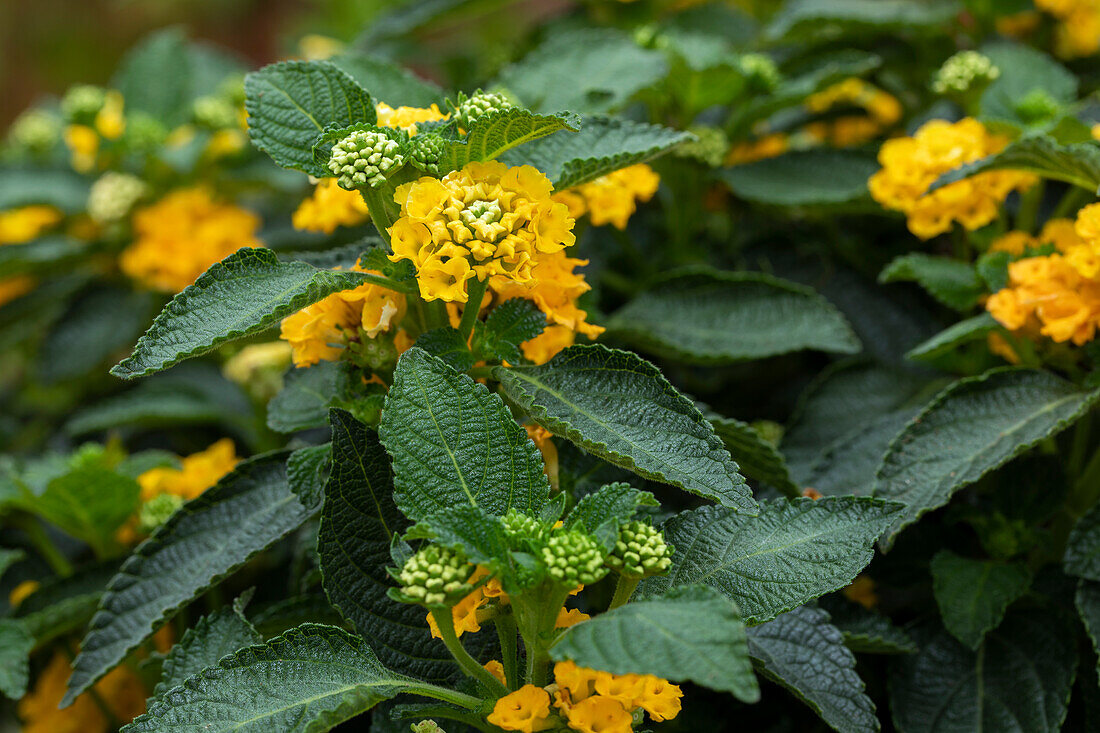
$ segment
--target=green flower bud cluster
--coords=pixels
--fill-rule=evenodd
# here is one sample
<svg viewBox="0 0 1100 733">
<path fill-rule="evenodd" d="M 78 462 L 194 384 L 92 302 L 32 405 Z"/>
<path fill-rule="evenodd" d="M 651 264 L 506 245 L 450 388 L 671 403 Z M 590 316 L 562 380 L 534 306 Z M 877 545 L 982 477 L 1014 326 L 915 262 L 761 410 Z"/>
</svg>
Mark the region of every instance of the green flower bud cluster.
<svg viewBox="0 0 1100 733">
<path fill-rule="evenodd" d="M 202 126 L 214 129 L 232 128 L 237 126 L 238 112 L 229 100 L 219 96 L 202 96 L 193 101 L 192 108 L 192 116 L 195 122 Z"/>
<path fill-rule="evenodd" d="M 549 538 L 541 551 L 543 562 L 549 574 L 557 583 L 570 588 L 594 583 L 604 576 L 608 571 L 604 564 L 604 554 L 599 545 L 585 532 L 573 530 L 554 535 Z"/>
<path fill-rule="evenodd" d="M 19 116 L 12 124 L 9 133 L 10 140 L 16 145 L 30 150 L 39 151 L 47 150 L 58 141 L 61 133 L 61 123 L 53 114 L 41 109 L 31 109 Z"/>
<path fill-rule="evenodd" d="M 971 90 L 977 84 L 983 86 L 1000 77 L 1000 69 L 985 55 L 973 50 L 959 51 L 947 59 L 936 73 L 931 88 L 937 94 L 961 94 Z"/>
<path fill-rule="evenodd" d="M 1028 123 L 1036 123 L 1054 118 L 1061 110 L 1061 105 L 1045 89 L 1037 88 L 1024 95 L 1015 105 L 1015 112 Z"/>
<path fill-rule="evenodd" d="M 133 175 L 115 172 L 106 172 L 91 186 L 86 207 L 89 215 L 94 220 L 101 223 L 113 222 L 122 219 L 145 193 L 147 188 L 143 182 Z"/>
<path fill-rule="evenodd" d="M 510 509 L 500 520 L 508 537 L 524 540 L 540 540 L 545 533 L 547 527 L 543 523 L 514 509 Z"/>
<path fill-rule="evenodd" d="M 375 187 L 382 185 L 386 179 L 386 173 L 403 165 L 405 161 L 400 144 L 382 132 L 365 130 L 359 130 L 352 133 L 333 146 L 328 166 L 329 170 L 338 178 L 338 184 L 343 188 L 350 190 L 369 185 Z"/>
<path fill-rule="evenodd" d="M 411 725 L 412 733 L 446 733 L 434 720 L 427 719 Z"/>
<path fill-rule="evenodd" d="M 674 154 L 679 157 L 690 158 L 697 160 L 711 167 L 721 167 L 729 150 L 729 141 L 724 131 L 719 128 L 704 126 L 692 126 L 687 130 L 696 136 L 696 140 L 684 143 L 674 149 Z"/>
<path fill-rule="evenodd" d="M 153 116 L 143 112 L 134 112 L 127 115 L 127 122 L 124 135 L 128 145 L 137 150 L 152 150 L 164 143 L 168 135 L 168 131 L 165 125 Z"/>
<path fill-rule="evenodd" d="M 395 366 L 399 355 L 393 342 L 393 338 L 391 334 L 380 333 L 372 337 L 360 328 L 358 341 L 349 345 L 349 350 L 355 357 L 354 361 L 376 372 L 392 370 Z"/>
<path fill-rule="evenodd" d="M 435 133 L 422 133 L 412 138 L 406 147 L 406 152 L 409 158 L 422 169 L 431 174 L 438 176 L 441 172 L 439 163 L 445 149 L 445 141 L 441 136 Z"/>
<path fill-rule="evenodd" d="M 181 496 L 173 494 L 160 494 L 144 504 L 141 508 L 139 515 L 139 528 L 142 533 L 150 533 L 167 521 L 184 502 Z"/>
<path fill-rule="evenodd" d="M 673 548 L 665 542 L 663 532 L 643 522 L 633 521 L 621 526 L 619 537 L 611 553 L 606 560 L 606 564 L 621 575 L 637 578 L 661 574 L 667 571 L 671 564 Z"/>
<path fill-rule="evenodd" d="M 68 90 L 62 99 L 60 105 L 62 113 L 67 120 L 82 123 L 86 123 L 91 121 L 104 105 L 106 100 L 106 92 L 103 88 L 92 85 L 75 85 Z"/>
<path fill-rule="evenodd" d="M 479 90 L 469 97 L 459 94 L 459 101 L 455 108 L 454 118 L 460 126 L 468 132 L 476 121 L 487 114 L 515 107 L 503 94 L 488 92 L 484 92 Z"/>
<path fill-rule="evenodd" d="M 739 62 L 739 66 L 742 72 L 748 79 L 751 86 L 756 89 L 763 91 L 773 91 L 781 81 L 781 75 L 774 61 L 767 55 L 755 53 L 741 55 Z"/>
<path fill-rule="evenodd" d="M 434 545 L 427 545 L 406 561 L 397 578 L 402 585 L 400 593 L 410 601 L 424 605 L 452 605 L 472 590 L 467 582 L 475 568 L 460 550 L 452 550 Z"/>
</svg>

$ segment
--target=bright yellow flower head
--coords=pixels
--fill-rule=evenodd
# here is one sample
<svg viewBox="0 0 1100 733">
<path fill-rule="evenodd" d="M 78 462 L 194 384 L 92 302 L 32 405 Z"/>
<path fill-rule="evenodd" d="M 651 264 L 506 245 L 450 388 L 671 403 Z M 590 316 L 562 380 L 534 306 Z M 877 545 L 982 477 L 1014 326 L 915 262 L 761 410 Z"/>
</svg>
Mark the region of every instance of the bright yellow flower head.
<svg viewBox="0 0 1100 733">
<path fill-rule="evenodd" d="M 111 90 L 106 93 L 104 105 L 97 114 L 94 122 L 96 131 L 105 139 L 114 140 L 120 137 L 125 130 L 126 122 L 123 113 L 124 101 L 121 93 L 115 90 Z"/>
<path fill-rule="evenodd" d="M 989 252 L 1006 252 L 1013 255 L 1022 255 L 1027 249 L 1035 247 L 1037 243 L 1035 238 L 1025 231 L 1015 230 L 1008 232 L 994 240 L 989 247 Z"/>
<path fill-rule="evenodd" d="M 569 727 L 581 733 L 631 733 L 633 720 L 631 715 L 616 698 L 593 696 L 572 705 L 565 710 Z"/>
<path fill-rule="evenodd" d="M 582 622 L 591 619 L 590 615 L 583 612 L 577 609 L 567 609 L 563 608 L 559 612 L 558 616 L 555 622 L 555 629 L 560 629 L 569 628 Z"/>
<path fill-rule="evenodd" d="M 378 126 L 404 129 L 410 136 L 417 135 L 416 123 L 423 122 L 444 120 L 448 119 L 448 115 L 441 112 L 436 104 L 432 104 L 429 108 L 420 108 L 404 106 L 394 108 L 382 102 L 376 103 L 377 121 Z"/>
<path fill-rule="evenodd" d="M 58 223 L 63 217 L 62 213 L 54 207 L 45 205 L 31 205 L 0 212 L 0 245 L 24 243 L 38 237 L 42 232 Z"/>
<path fill-rule="evenodd" d="M 750 141 L 741 142 L 731 147 L 725 161 L 726 166 L 740 165 L 779 156 L 786 152 L 790 146 L 789 137 L 784 133 L 771 133 Z"/>
<path fill-rule="evenodd" d="M 240 459 L 236 456 L 233 441 L 224 437 L 204 450 L 182 458 L 180 468 L 162 467 L 150 469 L 138 477 L 142 502 L 147 502 L 161 494 L 171 494 L 187 500 L 193 499 L 214 485 L 234 468 Z"/>
<path fill-rule="evenodd" d="M 57 709 L 65 693 L 71 669 L 67 656 L 59 650 L 38 677 L 33 688 L 18 703 L 18 714 L 23 722 L 22 733 L 108 733 L 108 722 L 96 702 L 89 693 L 81 694 L 70 707 Z M 145 711 L 146 691 L 138 677 L 124 665 L 113 670 L 95 684 L 94 689 L 119 722 L 126 723 Z"/>
<path fill-rule="evenodd" d="M 346 190 L 340 187 L 335 178 L 326 178 L 318 182 L 311 196 L 302 201 L 292 216 L 292 223 L 295 228 L 307 231 L 315 231 L 330 234 L 339 226 L 356 226 L 369 220 L 369 209 L 359 192 Z"/>
<path fill-rule="evenodd" d="M 575 703 L 587 698 L 594 693 L 595 683 L 601 673 L 595 670 L 578 666 L 575 662 L 567 660 L 555 664 L 553 672 L 556 683 L 561 690 L 567 693 L 570 700 Z"/>
<path fill-rule="evenodd" d="M 1055 30 L 1055 52 L 1063 58 L 1074 58 L 1091 55 L 1100 50 L 1100 0 L 1035 0 L 1035 6 L 1060 20 Z"/>
<path fill-rule="evenodd" d="M 656 193 L 660 178 L 648 165 L 638 164 L 611 172 L 594 180 L 553 195 L 553 200 L 566 205 L 570 215 L 575 219 L 587 212 L 593 225 L 600 226 L 609 223 L 621 230 L 625 228 L 629 219 L 637 209 L 637 201 L 646 202 Z"/>
<path fill-rule="evenodd" d="M 923 125 L 914 136 L 887 140 L 882 146 L 878 156 L 882 169 L 873 175 L 868 184 L 874 199 L 887 208 L 905 212 L 909 228 L 916 236 L 926 239 L 949 230 L 954 220 L 973 231 L 997 218 L 999 206 L 1011 191 L 1027 189 L 1036 180 L 1034 176 L 1012 171 L 991 171 L 951 184 L 926 195 L 927 188 L 943 173 L 1001 150 L 1008 142 L 1007 138 L 989 133 L 981 123 L 970 117 L 954 123 L 936 119 Z"/>
<path fill-rule="evenodd" d="M 493 712 L 486 718 L 489 723 L 505 730 L 532 733 L 554 727 L 550 720 L 550 697 L 546 690 L 528 683 L 516 691 L 499 699 L 496 703 Z"/>
<path fill-rule="evenodd" d="M 256 236 L 260 223 L 259 217 L 243 208 L 215 201 L 210 192 L 203 188 L 188 188 L 172 192 L 155 204 L 139 210 L 133 216 L 134 241 L 121 255 L 120 264 L 124 273 L 152 288 L 169 292 L 178 292 L 194 282 L 207 268 L 241 248 L 263 246 Z"/>
<path fill-rule="evenodd" d="M 66 127 L 63 134 L 65 143 L 70 150 L 72 167 L 77 171 L 83 173 L 89 172 L 95 165 L 100 139 L 95 129 L 85 125 L 72 124 Z"/>
<path fill-rule="evenodd" d="M 1069 255 L 1056 254 L 1048 256 L 1023 259 L 1009 264 L 1009 286 L 990 296 L 985 307 L 1002 325 L 1011 330 L 1037 331 L 1057 342 L 1071 341 L 1079 346 L 1093 339 L 1100 321 L 1100 279 L 1083 277 L 1077 268 L 1082 262 L 1071 263 L 1072 250 Z"/>
<path fill-rule="evenodd" d="M 496 161 L 472 163 L 440 180 L 426 176 L 398 188 L 394 199 L 401 207 L 401 216 L 390 229 L 393 262 L 408 259 L 416 266 L 421 296 L 425 299 L 465 303 L 468 299 L 467 280 L 474 277 L 497 285 L 508 281 L 527 282 L 533 279 L 532 271 L 541 256 L 558 252 L 576 242 L 567 206 L 550 200 L 551 184 L 545 176 L 530 165 L 509 168 Z"/>
<path fill-rule="evenodd" d="M 361 335 L 372 339 L 396 326 L 405 315 L 406 301 L 404 295 L 380 286 L 366 283 L 356 288 L 334 293 L 284 319 L 281 325 L 281 338 L 291 343 L 293 361 L 296 367 L 308 366 L 323 361 L 339 360 L 348 342 L 358 340 Z M 377 273 L 357 266 L 352 269 L 357 271 Z"/>
<path fill-rule="evenodd" d="M 503 685 L 507 685 L 506 675 L 502 663 L 497 660 L 490 660 L 483 665 L 486 670 Z"/>
</svg>

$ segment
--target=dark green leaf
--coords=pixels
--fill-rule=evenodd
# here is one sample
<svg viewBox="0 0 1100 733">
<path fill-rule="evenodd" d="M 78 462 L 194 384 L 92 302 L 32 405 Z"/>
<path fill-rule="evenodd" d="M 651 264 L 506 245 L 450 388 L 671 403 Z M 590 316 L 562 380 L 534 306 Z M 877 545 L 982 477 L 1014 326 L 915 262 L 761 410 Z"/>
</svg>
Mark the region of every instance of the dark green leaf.
<svg viewBox="0 0 1100 733">
<path fill-rule="evenodd" d="M 883 283 L 902 281 L 915 281 L 941 303 L 959 311 L 969 311 L 985 293 L 984 284 L 971 264 L 947 257 L 938 257 L 920 253 L 910 253 L 894 259 L 880 274 L 879 281 Z"/>
<path fill-rule="evenodd" d="M 475 326 L 474 349 L 477 354 L 513 363 L 520 363 L 523 357 L 519 345 L 523 342 L 534 338 L 541 334 L 547 323 L 545 314 L 540 311 L 533 301 L 523 298 L 512 298 L 492 310 L 482 328 L 480 322 Z"/>
<path fill-rule="evenodd" d="M 980 173 L 996 170 L 1017 170 L 1068 183 L 1095 192 L 1100 186 L 1100 143 L 1091 142 L 1063 145 L 1046 135 L 1022 136 L 1000 152 L 959 167 L 940 176 L 929 188 L 929 192 Z"/>
<path fill-rule="evenodd" d="M 425 107 L 441 101 L 444 92 L 438 85 L 417 76 L 407 69 L 384 59 L 352 51 L 339 54 L 329 60 L 350 76 L 376 100 L 394 107 L 404 106 Z"/>
<path fill-rule="evenodd" d="M 535 516 L 548 497 L 549 489 L 540 454 L 498 396 L 421 349 L 413 348 L 401 355 L 379 424 L 379 437 L 393 458 L 395 475 L 395 501 L 407 517 L 416 520 L 452 505 L 477 505 L 491 514 L 503 515 L 510 507 Z"/>
<path fill-rule="evenodd" d="M 315 171 L 312 152 L 314 140 L 327 126 L 345 127 L 358 122 L 372 124 L 377 120 L 374 103 L 370 95 L 350 76 L 332 63 L 320 61 L 286 61 L 269 65 L 247 76 L 245 82 L 246 103 L 250 136 L 257 147 L 266 152 L 281 166 L 328 176 L 328 171 Z"/>
<path fill-rule="evenodd" d="M 922 30 L 929 31 L 941 31 L 954 17 L 959 10 L 958 5 L 950 0 L 933 0 L 929 2 L 916 2 L 912 0 L 794 0 L 785 4 L 766 29 L 765 34 L 771 40 L 801 38 L 818 35 L 835 36 L 842 32 L 861 33 Z"/>
<path fill-rule="evenodd" d="M 135 550 L 112 580 L 77 657 L 65 701 L 66 705 L 121 661 L 131 651 L 156 631 L 174 612 L 247 562 L 250 558 L 299 526 L 310 514 L 289 489 L 286 474 L 286 452 L 262 455 L 244 462 L 199 497 L 187 503 Z"/>
<path fill-rule="evenodd" d="M 672 276 L 659 282 L 615 313 L 606 323 L 608 336 L 666 357 L 693 364 L 727 364 L 809 349 L 848 354 L 860 351 L 860 342 L 841 313 L 826 300 L 809 288 L 759 273 L 741 272 L 699 271 Z"/>
<path fill-rule="evenodd" d="M 67 312 L 47 335 L 41 346 L 39 357 L 39 372 L 44 380 L 51 383 L 83 376 L 94 370 L 102 368 L 127 349 L 142 332 L 147 323 L 153 303 L 149 293 L 112 288 L 106 288 L 91 291 L 74 301 Z"/>
<path fill-rule="evenodd" d="M 12 700 L 19 700 L 26 691 L 29 678 L 29 657 L 34 645 L 34 639 L 19 621 L 0 617 L 0 693 Z"/>
<path fill-rule="evenodd" d="M 63 531 L 90 544 L 100 556 L 107 555 L 114 546 L 113 534 L 118 527 L 132 515 L 139 505 L 140 487 L 134 479 L 99 466 L 88 466 L 77 468 L 49 482 L 45 491 L 41 495 L 25 497 L 26 507 Z"/>
<path fill-rule="evenodd" d="M 765 483 L 793 498 L 801 493 L 798 484 L 792 480 L 785 459 L 773 444 L 764 439 L 751 425 L 732 418 L 710 420 L 715 432 L 725 445 L 743 473 L 748 479 Z"/>
<path fill-rule="evenodd" d="M 625 483 L 612 483 L 604 486 L 580 499 L 564 520 L 565 526 L 570 527 L 579 524 L 583 530 L 596 537 L 608 553 L 612 549 L 619 535 L 619 529 L 621 525 L 631 520 L 641 506 L 660 506 L 650 492 L 638 490 Z"/>
<path fill-rule="evenodd" d="M 70 237 L 59 235 L 49 235 L 24 243 L 6 243 L 0 250 L 0 279 L 19 275 L 56 272 L 58 268 L 62 267 L 74 260 L 87 256 L 88 250 L 87 243 Z"/>
<path fill-rule="evenodd" d="M 1005 41 L 984 44 L 980 52 L 989 57 L 1001 73 L 983 92 L 980 102 L 982 120 L 1006 121 L 1025 126 L 1031 121 L 1019 113 L 1017 106 L 1028 95 L 1038 90 L 1056 102 L 1069 106 L 1076 103 L 1078 83 L 1076 76 L 1048 55 L 1030 46 Z"/>
<path fill-rule="evenodd" d="M 658 593 L 662 589 L 690 583 L 704 583 L 719 590 L 736 602 L 749 624 L 763 623 L 815 598 L 846 586 L 869 562 L 873 554 L 872 545 L 899 509 L 897 505 L 863 497 L 826 497 L 815 501 L 810 499 L 780 500 L 762 503 L 760 517 L 747 517 L 722 507 L 709 506 L 679 514 L 664 524 L 665 539 L 676 547 L 669 574 L 648 579 L 643 585 L 646 593 Z"/>
<path fill-rule="evenodd" d="M 289 486 L 305 507 L 315 507 L 320 505 L 324 495 L 323 491 L 331 468 L 331 443 L 301 448 L 290 454 L 287 461 L 287 471 Z"/>
<path fill-rule="evenodd" d="M 458 330 L 447 325 L 421 334 L 415 342 L 415 346 L 440 359 L 459 372 L 467 372 L 475 363 L 474 357 Z"/>
<path fill-rule="evenodd" d="M 834 596 L 827 596 L 820 599 L 821 606 L 829 613 L 832 625 L 839 629 L 843 635 L 845 645 L 854 652 L 876 654 L 903 654 L 915 652 L 917 648 L 913 640 L 908 633 L 893 625 L 888 618 L 859 604 Z"/>
<path fill-rule="evenodd" d="M 706 586 L 693 585 L 670 590 L 666 595 L 632 602 L 570 628 L 551 649 L 551 657 L 557 660 L 571 659 L 579 665 L 617 674 L 650 674 L 676 682 L 689 680 L 712 689 L 728 692 L 744 702 L 757 702 L 760 693 L 749 660 L 744 626 L 736 605 Z"/>
<path fill-rule="evenodd" d="M 328 412 L 334 401 L 348 393 L 352 383 L 352 376 L 349 364 L 342 362 L 323 361 L 311 366 L 294 369 L 287 373 L 283 389 L 271 399 L 267 407 L 267 426 L 273 430 L 283 433 L 290 433 L 308 429 L 322 427 L 327 424 Z"/>
<path fill-rule="evenodd" d="M 559 131 L 571 131 L 576 129 L 578 122 L 574 114 L 566 113 L 541 115 L 524 109 L 513 107 L 489 113 L 479 118 L 473 123 L 464 140 L 445 140 L 445 152 L 440 157 L 439 165 L 441 172 L 460 169 L 469 162 L 493 160 L 516 147 Z"/>
<path fill-rule="evenodd" d="M 667 483 L 750 514 L 756 511 L 755 502 L 720 440 L 692 402 L 676 391 L 653 365 L 628 352 L 612 350 L 600 345 L 571 346 L 540 367 L 495 368 L 494 372 L 506 395 L 539 424 L 596 456 L 650 479 Z"/>
<path fill-rule="evenodd" d="M 90 186 L 88 180 L 74 172 L 66 170 L 24 169 L 11 168 L 0 170 L 0 211 L 38 204 L 50 205 L 70 214 L 84 211 Z"/>
<path fill-rule="evenodd" d="M 983 313 L 954 324 L 940 333 L 915 347 L 906 354 L 907 358 L 918 361 L 930 361 L 950 353 L 964 344 L 979 340 L 983 340 L 991 333 L 999 329 L 998 324 L 989 313 Z"/>
<path fill-rule="evenodd" d="M 422 519 L 407 531 L 405 539 L 426 539 L 448 548 L 462 549 L 472 562 L 494 568 L 498 568 L 509 553 L 504 527 L 499 518 L 488 514 L 477 506 L 457 505 L 432 514 Z"/>
<path fill-rule="evenodd" d="M 758 203 L 782 206 L 823 206 L 849 203 L 869 199 L 867 180 L 880 168 L 874 158 L 858 152 L 824 149 L 792 152 L 776 157 L 723 169 L 719 176 L 738 197 Z"/>
<path fill-rule="evenodd" d="M 845 645 L 841 632 L 831 624 L 827 613 L 811 606 L 803 606 L 748 630 L 749 653 L 761 672 L 787 689 L 811 708 L 833 729 L 842 733 L 877 732 L 880 728 L 874 704 L 864 691 L 864 683 L 855 670 L 856 659 Z"/>
<path fill-rule="evenodd" d="M 946 550 L 941 550 L 932 558 L 931 565 L 934 592 L 945 628 L 960 641 L 972 649 L 977 649 L 987 632 L 997 627 L 1009 606 L 1026 592 L 1031 582 L 1031 573 L 1025 566 L 964 558 Z"/>
<path fill-rule="evenodd" d="M 203 617 L 185 632 L 179 643 L 173 646 L 164 661 L 162 676 L 153 693 L 154 698 L 163 698 L 164 693 L 181 684 L 204 669 L 216 665 L 220 659 L 241 649 L 262 643 L 263 639 L 253 626 L 232 607 L 225 607 Z"/>
<path fill-rule="evenodd" d="M 1064 559 L 1064 569 L 1069 574 L 1093 581 L 1100 581 L 1100 504 L 1096 504 L 1083 516 L 1076 523 L 1067 541 Z"/>
<path fill-rule="evenodd" d="M 1014 368 L 999 368 L 975 377 L 959 380 L 944 390 L 894 439 L 877 473 L 875 496 L 905 502 L 907 508 L 897 516 L 884 541 L 888 545 L 900 530 L 927 512 L 948 502 L 954 492 L 970 484 L 1044 439 L 1065 429 L 1090 409 L 1100 396 L 1100 390 L 1086 391 L 1047 372 Z"/>
<path fill-rule="evenodd" d="M 1083 624 L 1091 640 L 1094 652 L 1100 655 L 1100 583 L 1088 580 L 1081 580 L 1078 585 L 1075 598 L 1075 604 Z M 1100 673 L 1100 657 L 1098 657 L 1097 666 L 1097 672 Z"/>
</svg>

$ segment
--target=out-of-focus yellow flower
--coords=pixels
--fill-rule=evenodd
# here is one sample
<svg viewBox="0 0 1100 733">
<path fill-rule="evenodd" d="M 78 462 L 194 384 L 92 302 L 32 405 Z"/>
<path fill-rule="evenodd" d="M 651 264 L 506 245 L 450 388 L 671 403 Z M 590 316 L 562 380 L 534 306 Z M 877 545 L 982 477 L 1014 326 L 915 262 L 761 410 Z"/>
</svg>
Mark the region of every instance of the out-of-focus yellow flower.
<svg viewBox="0 0 1100 733">
<path fill-rule="evenodd" d="M 36 581 L 32 580 L 28 580 L 22 582 L 15 586 L 9 594 L 9 605 L 13 608 L 17 607 L 28 597 L 38 590 L 40 584 Z"/>
<path fill-rule="evenodd" d="M 0 212 L 0 245 L 24 243 L 34 239 L 46 230 L 55 225 L 63 218 L 62 212 L 52 206 L 44 205 L 30 205 L 18 208 Z"/>
<path fill-rule="evenodd" d="M 875 583 L 871 578 L 865 575 L 859 575 L 850 584 L 843 589 L 843 594 L 848 600 L 858 603 L 868 609 L 874 608 L 878 602 L 878 597 L 875 591 Z"/>
<path fill-rule="evenodd" d="M 302 201 L 292 216 L 292 223 L 295 228 L 307 231 L 315 231 L 330 234 L 339 226 L 357 226 L 369 220 L 369 210 L 358 190 L 347 190 L 340 187 L 335 178 L 326 178 L 318 182 L 311 196 Z"/>
<path fill-rule="evenodd" d="M 739 165 L 779 156 L 786 152 L 790 146 L 788 135 L 781 133 L 771 133 L 757 138 L 751 141 L 742 142 L 732 146 L 725 160 L 727 166 Z"/>
<path fill-rule="evenodd" d="M 234 468 L 240 460 L 236 455 L 233 440 L 224 437 L 204 450 L 182 458 L 180 468 L 162 467 L 150 469 L 138 477 L 138 482 L 141 488 L 141 499 L 143 503 L 163 494 L 171 494 L 190 501 L 214 485 Z"/>
<path fill-rule="evenodd" d="M 345 44 L 338 39 L 318 34 L 307 34 L 300 39 L 298 46 L 301 56 L 307 60 L 314 61 L 326 60 L 344 51 Z"/>
<path fill-rule="evenodd" d="M 995 27 L 997 32 L 1004 36 L 1018 39 L 1027 36 L 1037 28 L 1041 20 L 1040 14 L 1029 10 L 995 18 Z"/>
<path fill-rule="evenodd" d="M 583 612 L 577 609 L 566 609 L 562 608 L 559 612 L 558 616 L 555 622 L 555 629 L 565 629 L 590 619 L 590 615 Z"/>
<path fill-rule="evenodd" d="M 1014 230 L 1008 232 L 994 240 L 989 247 L 989 252 L 1006 252 L 1013 255 L 1022 255 L 1027 249 L 1035 247 L 1037 243 L 1034 237 L 1024 231 Z"/>
<path fill-rule="evenodd" d="M 553 727 L 550 717 L 550 697 L 546 690 L 531 684 L 528 684 L 496 701 L 493 712 L 486 718 L 489 723 L 505 730 L 532 733 Z"/>
<path fill-rule="evenodd" d="M 1 306 L 26 294 L 32 290 L 36 286 L 36 282 L 31 276 L 16 276 L 10 278 L 0 279 L 0 306 Z"/>
<path fill-rule="evenodd" d="M 105 139 L 114 140 L 120 137 L 125 132 L 126 122 L 123 114 L 124 102 L 122 94 L 115 90 L 109 90 L 106 94 L 104 104 L 96 116 L 94 123 L 96 131 Z"/>
<path fill-rule="evenodd" d="M 1002 334 L 995 332 L 990 332 L 987 337 L 987 344 L 991 353 L 999 356 L 1009 363 L 1015 365 L 1021 363 L 1021 359 L 1017 352 Z"/>
<path fill-rule="evenodd" d="M 406 309 L 406 300 L 404 295 L 377 285 L 366 283 L 356 288 L 338 292 L 284 319 L 281 325 L 281 338 L 291 343 L 293 360 L 296 367 L 308 366 L 323 361 L 338 360 L 347 344 L 364 336 L 372 339 L 396 326 L 403 317 Z M 357 271 L 377 273 L 357 266 L 352 269 Z"/>
<path fill-rule="evenodd" d="M 553 200 L 566 205 L 570 215 L 575 219 L 587 212 L 592 224 L 598 226 L 610 224 L 621 230 L 625 228 L 629 219 L 637 209 L 637 203 L 650 200 L 657 190 L 661 178 L 647 164 L 637 164 L 617 170 L 591 181 L 553 195 Z"/>
<path fill-rule="evenodd" d="M 33 688 L 18 703 L 18 714 L 23 722 L 22 733 L 107 733 L 109 723 L 90 693 L 81 694 L 67 709 L 57 709 L 65 693 L 71 670 L 70 664 L 64 652 L 58 651 L 37 679 Z M 93 688 L 119 722 L 127 723 L 145 711 L 146 691 L 138 677 L 127 666 L 119 666 L 103 677 Z"/>
<path fill-rule="evenodd" d="M 387 127 L 404 129 L 410 136 L 415 136 L 417 132 L 416 123 L 445 120 L 450 116 L 439 110 L 438 106 L 434 103 L 427 108 L 422 108 L 403 106 L 393 108 L 383 102 L 376 103 L 377 125 Z"/>
<path fill-rule="evenodd" d="M 1035 0 L 1036 7 L 1055 17 L 1059 22 L 1055 30 L 1054 44 L 1056 53 L 1063 58 L 1074 58 L 1091 55 L 1100 50 L 1100 0 Z"/>
<path fill-rule="evenodd" d="M 235 155 L 247 147 L 247 137 L 245 133 L 236 129 L 221 129 L 212 134 L 205 150 L 206 155 L 214 159 Z"/>
<path fill-rule="evenodd" d="M 98 151 L 100 138 L 95 129 L 86 125 L 72 124 L 66 127 L 63 134 L 64 140 L 70 151 L 70 161 L 74 170 L 83 173 L 89 172 L 94 168 Z"/>
<path fill-rule="evenodd" d="M 994 240 L 989 248 L 989 252 L 1007 252 L 1015 256 L 1024 255 L 1028 249 L 1036 248 L 1046 244 L 1052 244 L 1060 253 L 1066 253 L 1084 243 L 1076 233 L 1074 220 L 1060 218 L 1048 220 L 1037 237 L 1032 236 L 1026 232 L 1018 230 L 1010 231 Z"/>
<path fill-rule="evenodd" d="M 954 220 L 972 231 L 996 219 L 999 206 L 1012 190 L 1025 190 L 1037 180 L 1032 175 L 1010 171 L 990 171 L 956 182 L 926 195 L 927 188 L 942 174 L 957 167 L 1000 151 L 1008 142 L 1007 138 L 989 133 L 981 123 L 969 117 L 954 123 L 936 119 L 923 125 L 914 136 L 888 140 L 881 147 L 878 158 L 882 168 L 870 178 L 869 185 L 871 194 L 883 207 L 905 212 L 909 228 L 918 237 L 926 239 L 949 230 Z"/>
<path fill-rule="evenodd" d="M 837 83 L 808 97 L 804 103 L 807 110 L 820 115 L 836 108 L 862 108 L 867 115 L 843 115 L 831 120 L 822 120 L 806 125 L 806 132 L 811 138 L 840 147 L 855 146 L 873 139 L 886 129 L 891 127 L 901 119 L 904 110 L 896 97 L 858 78 L 853 77 Z"/>
<path fill-rule="evenodd" d="M 207 189 L 199 187 L 174 191 L 152 205 L 139 210 L 133 216 L 134 241 L 120 256 L 120 266 L 124 273 L 151 288 L 169 292 L 178 292 L 194 282 L 207 268 L 243 247 L 259 247 L 263 245 L 255 235 L 261 223 L 259 217 L 247 210 L 231 204 L 216 201 Z"/>
<path fill-rule="evenodd" d="M 465 303 L 468 299 L 467 281 L 474 276 L 498 289 L 507 281 L 526 283 L 533 279 L 532 271 L 540 257 L 558 252 L 574 243 L 573 222 L 565 205 L 551 201 L 551 184 L 544 174 L 529 165 L 509 168 L 496 161 L 469 164 L 461 170 L 451 172 L 441 180 L 428 177 L 398 187 L 394 199 L 401 207 L 401 216 L 389 230 L 393 252 L 391 261 L 409 260 L 416 266 L 420 291 L 423 299 Z"/>
<path fill-rule="evenodd" d="M 539 336 L 524 342 L 520 345 L 525 358 L 535 364 L 543 364 L 549 361 L 561 351 L 576 343 L 576 332 L 570 328 L 558 325 L 548 325 Z"/>
</svg>

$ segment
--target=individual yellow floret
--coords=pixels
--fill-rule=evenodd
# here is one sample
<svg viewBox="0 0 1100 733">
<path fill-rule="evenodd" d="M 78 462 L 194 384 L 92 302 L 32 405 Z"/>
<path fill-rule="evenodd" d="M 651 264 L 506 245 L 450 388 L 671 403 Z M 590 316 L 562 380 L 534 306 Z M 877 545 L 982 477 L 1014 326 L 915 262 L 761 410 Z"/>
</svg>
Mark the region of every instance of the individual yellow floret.
<svg viewBox="0 0 1100 733">
<path fill-rule="evenodd" d="M 553 727 L 550 710 L 550 697 L 546 690 L 531 684 L 527 684 L 515 691 L 497 700 L 492 713 L 487 718 L 487 722 L 504 730 L 532 733 Z"/>
</svg>

